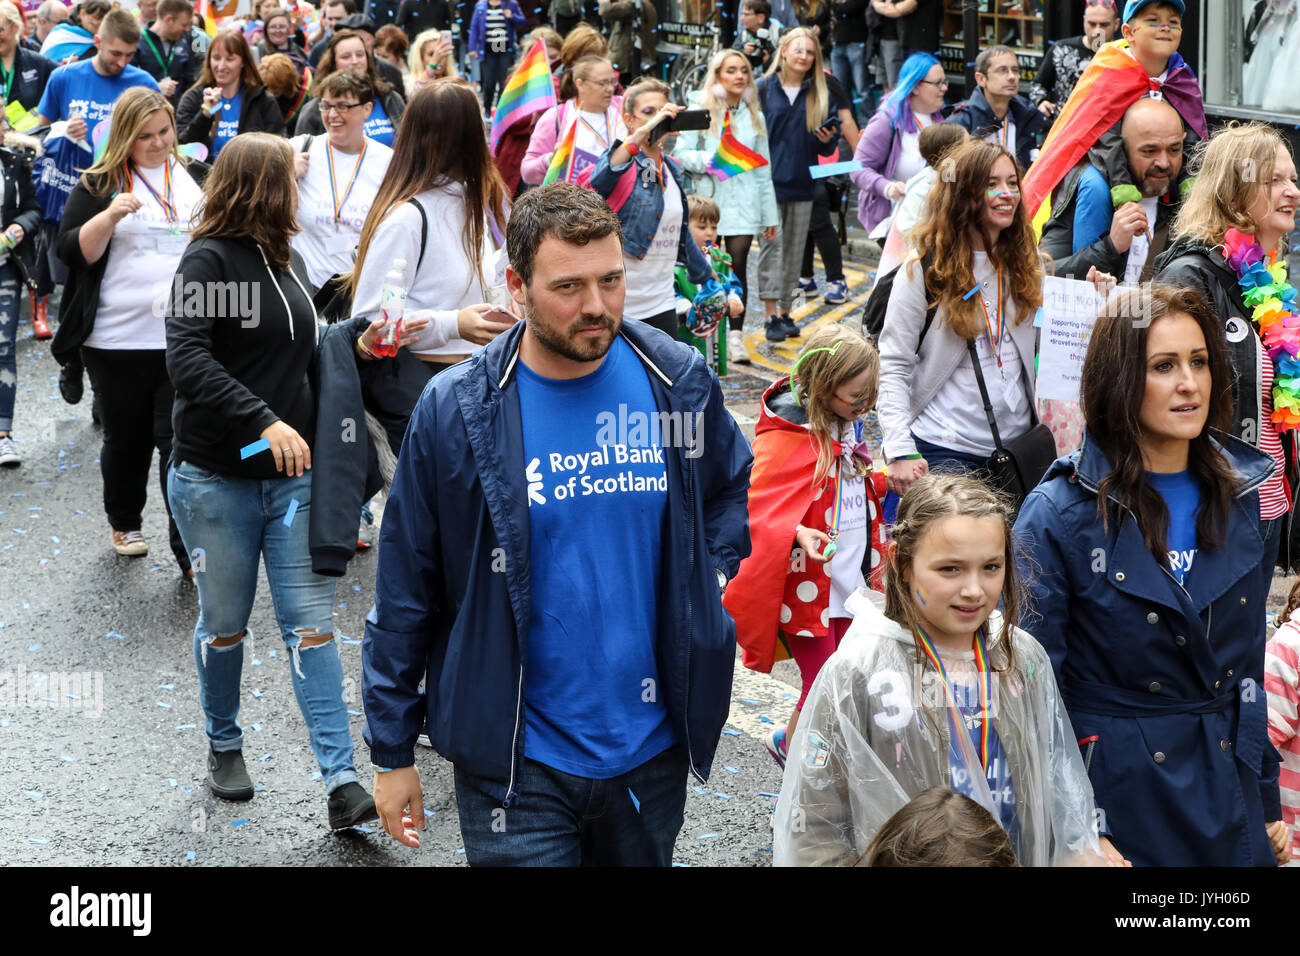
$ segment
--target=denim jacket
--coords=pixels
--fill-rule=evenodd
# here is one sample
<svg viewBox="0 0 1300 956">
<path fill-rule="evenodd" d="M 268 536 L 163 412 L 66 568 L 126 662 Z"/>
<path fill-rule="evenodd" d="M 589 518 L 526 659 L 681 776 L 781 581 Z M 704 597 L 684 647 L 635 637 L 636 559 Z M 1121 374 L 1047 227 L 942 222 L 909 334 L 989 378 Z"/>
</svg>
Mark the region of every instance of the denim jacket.
<svg viewBox="0 0 1300 956">
<path fill-rule="evenodd" d="M 610 158 L 622 141 L 615 139 L 590 172 L 590 187 L 606 199 L 622 224 L 624 252 L 636 258 L 642 259 L 650 247 L 664 212 L 664 190 L 658 187 L 656 167 L 642 151 L 634 155 L 631 162 L 621 166 L 612 165 Z M 713 276 L 712 268 L 692 239 L 689 229 L 689 213 L 682 184 L 680 164 L 665 152 L 663 156 L 664 167 L 674 177 L 682 196 L 682 223 L 679 240 L 677 261 L 685 266 L 690 282 L 700 285 Z"/>
</svg>

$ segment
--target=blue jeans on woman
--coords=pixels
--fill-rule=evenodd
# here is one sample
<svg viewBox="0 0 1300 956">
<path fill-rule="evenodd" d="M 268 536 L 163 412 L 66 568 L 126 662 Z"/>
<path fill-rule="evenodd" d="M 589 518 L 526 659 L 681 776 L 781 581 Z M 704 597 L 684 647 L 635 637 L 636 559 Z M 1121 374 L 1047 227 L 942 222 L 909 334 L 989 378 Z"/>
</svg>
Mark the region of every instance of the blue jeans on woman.
<svg viewBox="0 0 1300 956">
<path fill-rule="evenodd" d="M 17 375 L 16 350 L 18 318 L 20 309 L 22 284 L 17 268 L 12 262 L 6 261 L 0 268 L 0 432 L 9 432 L 12 427 L 17 388 Z"/>
<path fill-rule="evenodd" d="M 181 461 L 169 468 L 168 489 L 173 515 L 192 560 L 201 608 L 194 635 L 194 653 L 209 744 L 216 753 L 243 749 L 243 733 L 237 719 L 245 644 L 254 639 L 250 630 L 242 640 L 225 647 L 211 645 L 214 640 L 245 632 L 256 595 L 259 558 L 264 559 L 279 630 L 290 653 L 292 683 L 328 793 L 358 778 L 353 761 L 353 747 L 344 695 L 343 673 L 336 639 L 300 648 L 303 637 L 333 635 L 332 612 L 335 580 L 312 572 L 308 541 L 312 475 L 262 480 L 224 476 Z M 296 500 L 296 508 L 288 525 L 289 511 Z"/>
<path fill-rule="evenodd" d="M 831 71 L 847 93 L 855 102 L 851 110 L 859 118 L 870 114 L 869 103 L 865 106 L 867 86 L 867 61 L 864 43 L 835 44 L 831 53 Z"/>
</svg>

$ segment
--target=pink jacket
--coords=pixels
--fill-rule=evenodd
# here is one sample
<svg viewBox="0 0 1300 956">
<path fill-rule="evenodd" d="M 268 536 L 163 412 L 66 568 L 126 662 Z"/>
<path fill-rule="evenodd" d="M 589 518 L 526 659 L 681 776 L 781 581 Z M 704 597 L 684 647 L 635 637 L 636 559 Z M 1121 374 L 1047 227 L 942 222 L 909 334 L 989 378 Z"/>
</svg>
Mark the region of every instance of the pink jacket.
<svg viewBox="0 0 1300 956">
<path fill-rule="evenodd" d="M 521 179 L 526 183 L 537 186 L 542 184 L 559 140 L 576 118 L 576 104 L 572 99 L 542 113 L 537 121 L 525 156 L 520 166 Z M 610 106 L 617 112 L 620 107 L 620 97 L 615 97 Z"/>
</svg>

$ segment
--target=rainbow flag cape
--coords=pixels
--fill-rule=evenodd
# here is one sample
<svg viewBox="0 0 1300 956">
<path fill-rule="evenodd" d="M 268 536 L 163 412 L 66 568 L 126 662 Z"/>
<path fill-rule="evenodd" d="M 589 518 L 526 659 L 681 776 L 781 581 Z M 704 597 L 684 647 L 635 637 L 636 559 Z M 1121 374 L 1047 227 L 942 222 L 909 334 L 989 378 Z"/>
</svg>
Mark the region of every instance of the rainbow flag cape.
<svg viewBox="0 0 1300 956">
<path fill-rule="evenodd" d="M 508 80 L 499 98 L 493 119 L 490 135 L 491 149 L 495 151 L 498 141 L 507 129 L 520 120 L 532 114 L 556 106 L 555 93 L 546 50 L 545 42 L 538 39 Z"/>
<path fill-rule="evenodd" d="M 1022 182 L 1022 197 L 1028 209 L 1035 212 L 1035 223 L 1047 216 L 1052 191 L 1106 131 L 1122 118 L 1128 107 L 1150 90 L 1157 89 L 1178 112 L 1185 123 L 1203 140 L 1209 138 L 1200 90 L 1195 76 L 1177 52 L 1169 58 L 1167 77 L 1163 85 L 1156 83 L 1127 51 L 1127 40 L 1117 40 L 1105 45 L 1094 56 L 1080 78 L 1043 144 L 1040 154 Z"/>
<path fill-rule="evenodd" d="M 723 130 L 717 150 L 709 162 L 707 168 L 708 172 L 720 180 L 725 180 L 768 164 L 768 161 L 759 154 L 740 143 L 731 132 L 730 115 L 728 111 L 724 116 Z"/>
<path fill-rule="evenodd" d="M 577 123 L 571 125 L 555 151 L 543 182 L 545 186 L 557 181 L 571 181 L 572 167 L 574 155 L 574 145 Z"/>
</svg>

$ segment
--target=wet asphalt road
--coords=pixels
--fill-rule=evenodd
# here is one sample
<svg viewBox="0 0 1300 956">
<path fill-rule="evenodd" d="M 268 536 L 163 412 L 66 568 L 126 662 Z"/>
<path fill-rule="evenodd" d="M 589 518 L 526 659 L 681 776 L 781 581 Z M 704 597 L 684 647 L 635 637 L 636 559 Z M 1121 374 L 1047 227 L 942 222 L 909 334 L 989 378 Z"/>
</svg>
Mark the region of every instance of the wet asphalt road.
<svg viewBox="0 0 1300 956">
<path fill-rule="evenodd" d="M 0 864 L 92 866 L 463 865 L 450 765 L 428 749 L 416 748 L 429 824 L 418 852 L 399 846 L 374 825 L 336 834 L 328 830 L 325 795 L 290 681 L 288 656 L 275 625 L 263 575 L 250 624 L 256 643 L 246 655 L 240 720 L 246 732 L 245 757 L 258 792 L 249 803 L 230 803 L 211 796 L 204 781 L 206 747 L 197 695 L 192 635 L 197 612 L 196 590 L 182 581 L 166 543 L 166 519 L 155 478 L 151 480 L 143 530 L 152 552 L 143 558 L 123 558 L 111 550 L 98 469 L 100 434 L 91 422 L 89 385 L 81 405 L 69 407 L 57 394 L 57 366 L 24 317 L 19 329 L 19 387 L 14 432 L 23 460 L 21 467 L 0 469 L 0 771 Z M 771 860 L 770 812 L 781 774 L 759 739 L 787 717 L 797 692 L 797 671 L 787 662 L 771 677 L 738 670 L 730 724 L 722 736 L 710 781 L 687 780 L 686 822 L 677 843 L 676 860 L 685 865 L 766 866 Z M 372 598 L 376 558 L 374 550 L 359 555 L 336 587 L 335 625 L 349 686 L 356 761 L 369 790 L 369 754 L 362 739 L 360 635 Z M 742 422 L 751 419 L 770 372 L 736 372 L 727 397 Z"/>
</svg>

